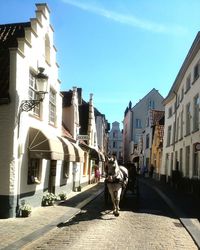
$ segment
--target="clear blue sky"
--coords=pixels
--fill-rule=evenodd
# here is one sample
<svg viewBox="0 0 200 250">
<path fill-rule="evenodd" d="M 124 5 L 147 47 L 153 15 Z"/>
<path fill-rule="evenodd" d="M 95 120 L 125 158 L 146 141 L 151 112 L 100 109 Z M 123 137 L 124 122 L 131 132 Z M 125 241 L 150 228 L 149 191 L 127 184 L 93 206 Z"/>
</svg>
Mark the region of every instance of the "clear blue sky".
<svg viewBox="0 0 200 250">
<path fill-rule="evenodd" d="M 55 45 L 58 50 L 57 57 L 58 64 L 60 65 L 59 73 L 59 77 L 61 81 L 61 90 L 67 90 L 75 86 L 82 88 L 85 101 L 88 101 L 90 92 L 94 94 L 94 103 L 101 113 L 105 114 L 107 119 L 111 123 L 115 121 L 121 122 L 123 120 L 124 112 L 130 100 L 135 104 L 153 88 L 157 89 L 163 97 L 166 97 L 171 86 L 196 35 L 199 30 L 200 20 L 199 9 L 200 11 L 200 0 L 194 0 L 108 0 L 48 0 L 46 1 L 51 11 L 51 23 L 55 31 L 54 36 L 54 41 Z M 35 16 L 35 3 L 40 1 L 26 0 L 0 0 L 0 7 L 1 11 L 0 20 L 1 24 L 13 22 L 24 22 Z"/>
</svg>

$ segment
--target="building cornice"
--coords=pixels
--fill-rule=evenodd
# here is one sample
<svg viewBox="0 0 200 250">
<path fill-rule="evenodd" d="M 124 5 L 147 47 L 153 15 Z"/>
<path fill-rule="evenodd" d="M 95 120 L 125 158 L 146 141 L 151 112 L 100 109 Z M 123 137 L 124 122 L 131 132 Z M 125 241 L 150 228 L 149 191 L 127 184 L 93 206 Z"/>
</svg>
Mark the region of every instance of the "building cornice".
<svg viewBox="0 0 200 250">
<path fill-rule="evenodd" d="M 196 55 L 200 48 L 200 32 L 198 32 L 195 39 L 194 40 L 190 49 L 182 65 L 170 90 L 167 96 L 163 101 L 163 105 L 165 105 L 172 100 L 177 92 L 179 87 L 186 72 L 192 61 Z"/>
</svg>

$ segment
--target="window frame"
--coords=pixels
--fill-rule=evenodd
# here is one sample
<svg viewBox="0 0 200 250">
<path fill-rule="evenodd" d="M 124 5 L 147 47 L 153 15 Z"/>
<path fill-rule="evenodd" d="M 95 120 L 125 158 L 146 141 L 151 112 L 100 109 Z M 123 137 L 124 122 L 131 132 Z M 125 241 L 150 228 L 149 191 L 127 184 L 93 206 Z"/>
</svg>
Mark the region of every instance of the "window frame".
<svg viewBox="0 0 200 250">
<path fill-rule="evenodd" d="M 53 89 L 50 89 L 49 96 L 49 124 L 54 125 L 55 127 L 56 123 L 56 93 Z M 55 98 L 52 98 L 52 96 L 55 97 Z"/>
<path fill-rule="evenodd" d="M 42 161 L 41 159 L 33 158 L 29 158 L 28 167 L 28 173 L 27 184 L 40 184 L 41 178 L 41 161 Z"/>
</svg>

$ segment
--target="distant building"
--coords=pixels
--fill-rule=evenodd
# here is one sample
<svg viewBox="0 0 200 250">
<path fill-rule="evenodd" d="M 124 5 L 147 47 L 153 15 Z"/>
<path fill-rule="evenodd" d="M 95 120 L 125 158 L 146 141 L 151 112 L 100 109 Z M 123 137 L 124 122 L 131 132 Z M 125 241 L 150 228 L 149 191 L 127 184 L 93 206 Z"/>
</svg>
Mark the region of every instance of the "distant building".
<svg viewBox="0 0 200 250">
<path fill-rule="evenodd" d="M 145 96 L 133 107 L 131 101 L 126 109 L 124 114 L 123 127 L 123 153 L 124 163 L 133 161 L 135 151 L 138 151 L 138 146 L 142 147 L 141 146 L 142 142 L 141 143 L 141 138 L 143 134 L 145 127 L 146 129 L 148 112 L 150 110 L 164 110 L 164 107 L 162 103 L 163 99 L 164 99 L 160 94 L 154 87 L 149 93 Z"/>
<path fill-rule="evenodd" d="M 116 121 L 112 123 L 112 127 L 110 132 L 109 133 L 109 146 L 108 150 L 110 154 L 115 154 L 118 160 L 118 161 L 122 162 L 122 131 L 120 129 L 120 123 Z"/>
<path fill-rule="evenodd" d="M 142 153 L 143 161 L 141 161 L 141 164 L 146 166 L 149 170 L 151 164 L 153 165 L 151 157 L 152 153 L 152 147 L 154 132 L 154 127 L 164 115 L 164 111 L 156 110 L 152 110 L 152 109 L 148 111 L 147 117 L 147 121 L 145 130 L 143 132 L 143 146 Z"/>
</svg>

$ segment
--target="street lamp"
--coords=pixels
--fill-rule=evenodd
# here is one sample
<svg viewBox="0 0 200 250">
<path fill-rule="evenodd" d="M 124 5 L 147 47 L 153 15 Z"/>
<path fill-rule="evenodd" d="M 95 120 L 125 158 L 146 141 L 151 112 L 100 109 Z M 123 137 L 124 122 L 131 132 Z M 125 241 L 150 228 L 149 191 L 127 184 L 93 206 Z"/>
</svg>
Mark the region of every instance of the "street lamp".
<svg viewBox="0 0 200 250">
<path fill-rule="evenodd" d="M 36 79 L 36 89 L 37 87 L 36 95 L 36 99 L 32 100 L 24 100 L 21 102 L 20 109 L 20 113 L 24 111 L 28 112 L 29 111 L 31 110 L 41 102 L 43 102 L 45 95 L 47 92 L 47 83 L 48 77 L 47 75 L 42 72 L 44 72 L 44 68 L 40 67 L 38 68 L 39 72 L 35 77 Z"/>
</svg>

